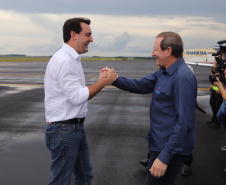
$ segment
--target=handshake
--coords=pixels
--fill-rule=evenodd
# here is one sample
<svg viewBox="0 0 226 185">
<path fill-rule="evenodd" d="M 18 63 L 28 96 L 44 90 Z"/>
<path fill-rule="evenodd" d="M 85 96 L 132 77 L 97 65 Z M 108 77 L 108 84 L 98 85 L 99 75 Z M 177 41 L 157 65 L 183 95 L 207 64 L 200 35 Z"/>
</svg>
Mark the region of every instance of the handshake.
<svg viewBox="0 0 226 185">
<path fill-rule="evenodd" d="M 100 70 L 99 79 L 99 80 L 103 80 L 103 79 L 107 81 L 107 84 L 111 84 L 118 78 L 118 74 L 115 72 L 114 68 L 110 69 L 107 65 L 106 67 Z"/>
</svg>

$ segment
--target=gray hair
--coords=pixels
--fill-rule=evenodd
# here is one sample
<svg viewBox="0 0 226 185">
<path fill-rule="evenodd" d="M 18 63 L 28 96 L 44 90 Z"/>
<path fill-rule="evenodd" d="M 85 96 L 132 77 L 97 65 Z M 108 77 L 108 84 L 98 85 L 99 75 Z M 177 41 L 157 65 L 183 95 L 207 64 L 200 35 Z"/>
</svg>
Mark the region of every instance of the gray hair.
<svg viewBox="0 0 226 185">
<path fill-rule="evenodd" d="M 172 54 L 175 58 L 179 58 L 183 56 L 183 42 L 179 34 L 178 34 L 174 32 L 163 32 L 159 34 L 158 34 L 156 38 L 160 38 L 162 37 L 163 39 L 160 44 L 160 48 L 164 51 L 165 50 L 169 47 L 173 48 L 172 49 Z"/>
</svg>

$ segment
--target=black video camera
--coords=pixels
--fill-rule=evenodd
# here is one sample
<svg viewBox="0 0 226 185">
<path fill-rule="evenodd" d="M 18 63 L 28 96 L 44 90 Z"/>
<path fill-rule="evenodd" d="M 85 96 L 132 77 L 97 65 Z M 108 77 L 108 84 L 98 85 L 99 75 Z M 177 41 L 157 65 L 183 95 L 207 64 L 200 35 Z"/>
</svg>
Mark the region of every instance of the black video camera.
<svg viewBox="0 0 226 185">
<path fill-rule="evenodd" d="M 226 43 L 226 40 L 221 40 L 223 41 L 219 41 L 218 43 L 220 46 L 220 50 L 216 53 L 211 55 L 214 56 L 215 56 L 215 58 L 217 62 L 217 72 L 220 74 L 214 75 L 210 75 L 209 77 L 209 81 L 211 82 L 215 82 L 217 81 L 216 77 L 218 77 L 221 82 L 224 83 L 225 83 L 225 76 L 224 71 L 226 67 L 226 59 L 223 60 L 222 57 L 222 53 L 226 53 L 226 45 L 222 45 L 225 43 Z"/>
</svg>

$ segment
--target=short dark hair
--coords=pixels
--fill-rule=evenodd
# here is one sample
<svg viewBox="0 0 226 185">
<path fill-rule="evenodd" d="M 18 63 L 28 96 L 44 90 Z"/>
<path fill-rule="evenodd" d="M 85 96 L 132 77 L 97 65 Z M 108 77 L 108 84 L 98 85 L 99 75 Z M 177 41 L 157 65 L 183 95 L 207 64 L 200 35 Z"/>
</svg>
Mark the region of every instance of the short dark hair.
<svg viewBox="0 0 226 185">
<path fill-rule="evenodd" d="M 73 31 L 74 31 L 74 32 L 79 34 L 82 30 L 81 24 L 82 22 L 87 24 L 90 25 L 91 21 L 89 19 L 85 18 L 72 18 L 65 21 L 63 28 L 63 35 L 64 43 L 67 43 L 70 39 L 71 37 L 70 32 Z"/>
<path fill-rule="evenodd" d="M 172 49 L 172 54 L 175 58 L 179 58 L 183 56 L 183 42 L 179 34 L 178 34 L 174 32 L 163 32 L 159 34 L 158 34 L 156 38 L 163 37 L 163 39 L 160 44 L 160 47 L 163 51 L 169 47 L 173 48 Z"/>
</svg>

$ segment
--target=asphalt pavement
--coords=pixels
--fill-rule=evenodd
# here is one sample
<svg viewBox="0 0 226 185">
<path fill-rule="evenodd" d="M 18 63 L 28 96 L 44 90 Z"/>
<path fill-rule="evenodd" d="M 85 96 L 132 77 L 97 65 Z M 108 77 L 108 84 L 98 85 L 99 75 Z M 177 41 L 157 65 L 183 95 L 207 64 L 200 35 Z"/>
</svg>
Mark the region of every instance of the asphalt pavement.
<svg viewBox="0 0 226 185">
<path fill-rule="evenodd" d="M 0 62 L 0 176 L 0 185 L 46 185 L 50 179 L 50 154 L 45 145 L 44 93 L 43 80 L 47 62 Z M 125 92 L 111 86 L 107 86 L 95 97 L 89 101 L 88 114 L 85 121 L 87 132 L 90 151 L 90 156 L 93 168 L 93 185 L 144 185 L 147 172 L 147 169 L 139 164 L 138 160 L 145 159 L 148 150 L 147 146 L 148 144 L 144 138 L 150 127 L 149 122 L 149 107 L 152 95 L 141 95 Z M 211 67 L 201 66 L 193 66 L 196 77 L 198 81 L 198 96 L 197 100 L 200 107 L 206 111 L 206 115 L 197 110 L 196 114 L 196 130 L 197 140 L 193 155 L 194 159 L 192 166 L 192 174 L 186 177 L 179 175 L 174 185 L 212 185 L 225 184 L 226 180 L 226 172 L 223 171 L 226 167 L 226 152 L 223 152 L 219 149 L 226 144 L 226 136 L 222 128 L 209 128 L 206 122 L 210 120 L 212 115 L 209 103 L 209 93 L 208 89 L 210 85 L 208 78 Z M 82 63 L 86 79 L 86 85 L 90 85 L 98 80 L 99 70 L 106 66 L 115 68 L 119 75 L 131 78 L 140 78 L 157 70 L 156 62 L 148 61 L 83 61 Z"/>
</svg>

